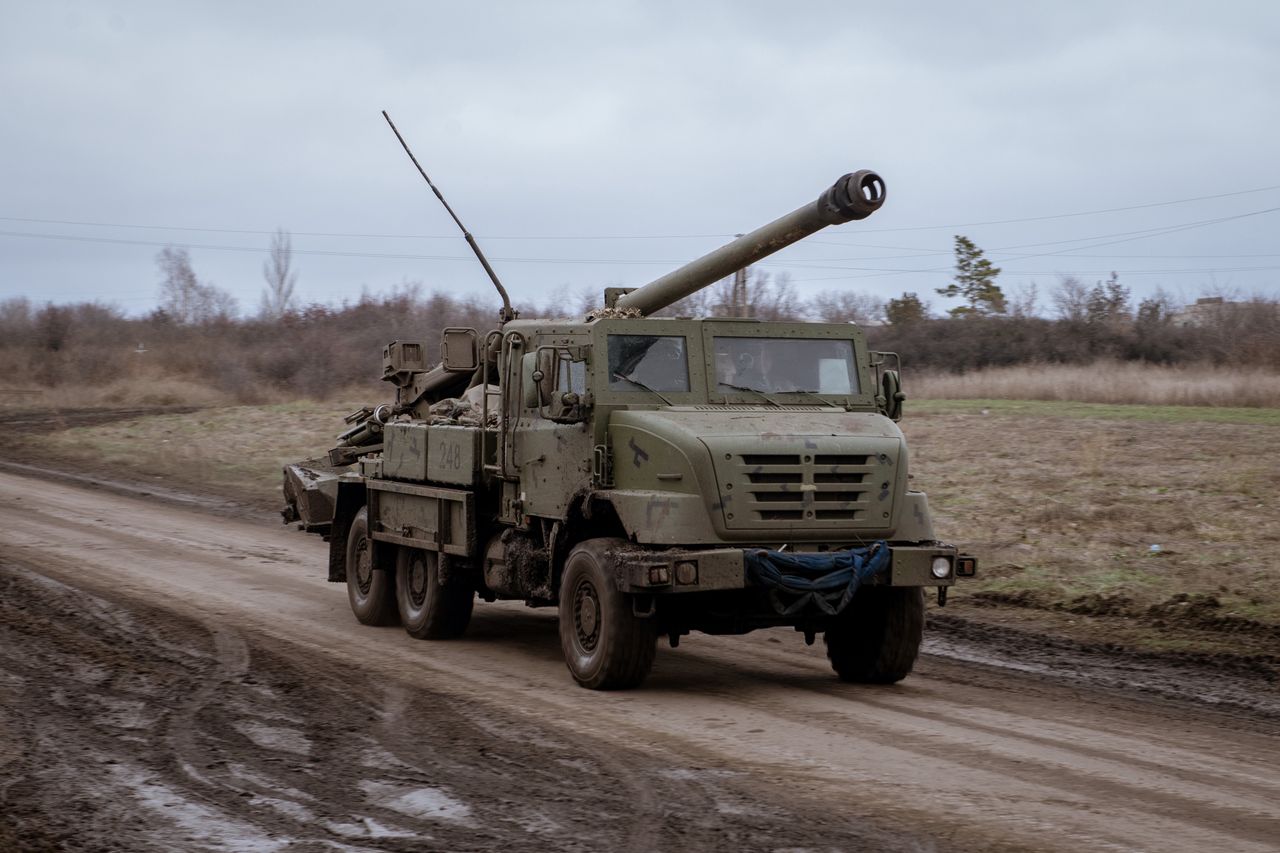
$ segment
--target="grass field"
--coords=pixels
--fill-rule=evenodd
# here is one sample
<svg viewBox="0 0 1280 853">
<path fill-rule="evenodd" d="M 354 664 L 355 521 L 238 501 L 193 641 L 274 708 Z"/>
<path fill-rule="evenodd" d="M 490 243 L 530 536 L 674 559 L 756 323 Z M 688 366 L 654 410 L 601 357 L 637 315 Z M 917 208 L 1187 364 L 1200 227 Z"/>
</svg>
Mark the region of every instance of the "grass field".
<svg viewBox="0 0 1280 853">
<path fill-rule="evenodd" d="M 82 462 L 92 470 L 116 471 L 125 475 L 245 501 L 263 508 L 283 506 L 279 491 L 282 465 L 323 453 L 333 446 L 335 436 L 346 428 L 341 417 L 359 407 L 355 404 L 304 402 L 293 402 L 262 406 L 233 406 L 208 408 L 185 414 L 161 414 L 103 424 L 27 435 L 19 439 L 27 460 L 38 462 L 42 453 L 65 463 Z"/>
<path fill-rule="evenodd" d="M 953 591 L 954 604 L 1059 615 L 1073 623 L 1103 617 L 1142 628 L 1128 637 L 1155 648 L 1166 642 L 1161 625 L 1215 628 L 1208 648 L 1240 647 L 1280 652 L 1280 463 L 1280 409 L 1149 406 L 997 400 L 911 400 L 902 426 L 908 438 L 915 486 L 928 492 L 938 534 L 979 556 L 982 577 Z M 341 416 L 356 407 L 339 403 L 290 403 L 281 405 L 223 407 L 26 435 L 19 442 L 25 460 L 45 458 L 235 498 L 267 511 L 278 508 L 280 466 L 325 451 L 343 427 Z"/>
<path fill-rule="evenodd" d="M 909 397 L 920 399 L 1003 399 L 1088 402 L 1128 405 L 1201 406 L 1251 408 L 1263 407 L 1280 408 L 1280 374 L 1273 370 L 1199 365 L 1168 367 L 1133 362 L 1123 363 L 1103 361 L 1088 365 L 1022 365 L 982 369 L 961 374 L 908 372 L 903 376 Z"/>
<path fill-rule="evenodd" d="M 940 535 L 973 548 L 983 561 L 982 579 L 969 589 L 980 598 L 1075 613 L 1145 617 L 1149 621 L 1240 622 L 1257 621 L 1280 626 L 1280 517 L 1274 501 L 1280 490 L 1280 411 L 982 401 L 939 401 L 919 403 L 904 421 L 917 484 L 929 493 Z"/>
</svg>

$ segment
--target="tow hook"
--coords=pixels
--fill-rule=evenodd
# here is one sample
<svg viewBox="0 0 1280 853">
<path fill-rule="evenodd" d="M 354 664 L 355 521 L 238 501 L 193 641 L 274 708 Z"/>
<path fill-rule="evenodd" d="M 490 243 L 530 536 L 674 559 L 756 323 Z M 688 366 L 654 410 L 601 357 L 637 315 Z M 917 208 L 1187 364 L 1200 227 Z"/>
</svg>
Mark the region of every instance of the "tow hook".
<svg viewBox="0 0 1280 853">
<path fill-rule="evenodd" d="M 937 603 L 939 607 L 945 607 L 947 601 L 948 587 L 944 586 L 939 586 L 937 589 Z"/>
</svg>

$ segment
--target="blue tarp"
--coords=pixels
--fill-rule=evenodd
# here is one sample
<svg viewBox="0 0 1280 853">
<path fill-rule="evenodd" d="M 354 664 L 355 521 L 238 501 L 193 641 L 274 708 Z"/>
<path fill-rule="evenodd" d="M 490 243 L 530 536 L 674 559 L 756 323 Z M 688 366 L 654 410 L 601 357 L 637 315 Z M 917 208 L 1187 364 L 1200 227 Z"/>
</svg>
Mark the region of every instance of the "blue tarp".
<svg viewBox="0 0 1280 853">
<path fill-rule="evenodd" d="M 845 608 L 862 583 L 886 569 L 889 565 L 890 549 L 884 541 L 878 541 L 865 548 L 809 553 L 780 552 L 763 549 L 751 549 L 744 552 L 744 560 L 749 578 L 769 590 L 774 607 L 782 615 L 792 615 L 800 612 L 811 603 L 824 613 L 834 616 Z"/>
</svg>

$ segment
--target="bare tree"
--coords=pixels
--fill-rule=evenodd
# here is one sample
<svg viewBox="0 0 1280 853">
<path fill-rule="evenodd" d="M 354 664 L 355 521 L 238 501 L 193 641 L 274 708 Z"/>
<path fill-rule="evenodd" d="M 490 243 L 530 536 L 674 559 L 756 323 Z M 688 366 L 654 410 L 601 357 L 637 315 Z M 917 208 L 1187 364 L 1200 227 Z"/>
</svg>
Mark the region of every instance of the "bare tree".
<svg viewBox="0 0 1280 853">
<path fill-rule="evenodd" d="M 263 319 L 272 320 L 279 319 L 296 308 L 295 291 L 297 273 L 292 267 L 291 239 L 289 233 L 282 229 L 277 229 L 271 240 L 268 261 L 264 263 L 263 274 L 266 281 L 266 287 L 263 292 L 260 315 Z"/>
<path fill-rule="evenodd" d="M 1087 318 L 1089 307 L 1089 288 L 1075 276 L 1062 276 L 1050 296 L 1053 303 L 1058 317 L 1063 320 L 1082 322 Z"/>
<path fill-rule="evenodd" d="M 157 254 L 156 260 L 162 276 L 160 287 L 161 308 L 168 317 L 180 324 L 200 324 L 234 318 L 237 308 L 235 298 L 210 283 L 201 282 L 193 271 L 188 250 L 169 246 Z"/>
<path fill-rule="evenodd" d="M 824 322 L 835 323 L 853 322 L 862 325 L 873 325 L 879 323 L 884 314 L 884 303 L 869 294 L 850 291 L 826 290 L 813 296 L 809 306 L 812 316 Z"/>
<path fill-rule="evenodd" d="M 1035 316 L 1038 308 L 1039 294 L 1038 285 L 1034 282 L 1015 288 L 1010 298 L 1010 316 L 1017 318 L 1027 318 Z"/>
<path fill-rule="evenodd" d="M 805 312 L 803 303 L 791 281 L 789 273 L 781 272 L 772 276 L 766 273 L 756 273 L 748 279 L 748 316 L 767 321 L 783 321 L 800 319 Z"/>
</svg>

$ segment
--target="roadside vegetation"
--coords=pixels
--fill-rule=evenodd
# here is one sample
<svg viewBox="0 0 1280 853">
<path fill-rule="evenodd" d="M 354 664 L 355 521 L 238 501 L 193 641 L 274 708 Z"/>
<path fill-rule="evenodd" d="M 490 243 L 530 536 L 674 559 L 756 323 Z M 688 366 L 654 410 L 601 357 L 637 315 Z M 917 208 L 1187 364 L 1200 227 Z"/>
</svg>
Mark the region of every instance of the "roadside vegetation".
<svg viewBox="0 0 1280 853">
<path fill-rule="evenodd" d="M 1280 407 L 1280 300 L 1218 294 L 1181 307 L 1163 290 L 1136 302 L 1116 274 L 1091 286 L 1069 276 L 1061 278 L 1042 301 L 1034 285 L 1007 295 L 996 281 L 1000 272 L 970 239 L 956 235 L 954 280 L 936 294 L 959 305 L 940 313 L 913 291 L 883 302 L 857 292 L 832 290 L 801 298 L 786 274 L 772 275 L 753 268 L 737 286 L 730 279 L 700 291 L 662 312 L 682 316 L 721 316 L 861 323 L 874 348 L 898 353 L 916 382 L 913 395 L 929 397 L 978 397 L 1246 407 Z M 271 242 L 260 309 L 244 316 L 229 295 L 199 278 L 185 249 L 169 247 L 157 254 L 158 307 L 145 316 L 128 316 L 113 306 L 96 303 L 53 305 L 20 298 L 0 302 L 0 405 L 91 406 L 262 403 L 377 393 L 381 349 L 389 340 L 421 340 L 433 360 L 442 329 L 459 325 L 486 330 L 496 324 L 497 303 L 406 283 L 381 296 L 368 293 L 340 305 L 299 305 L 288 234 L 280 231 Z M 600 292 L 554 293 L 543 303 L 516 304 L 522 316 L 583 316 L 599 304 Z"/>
</svg>

